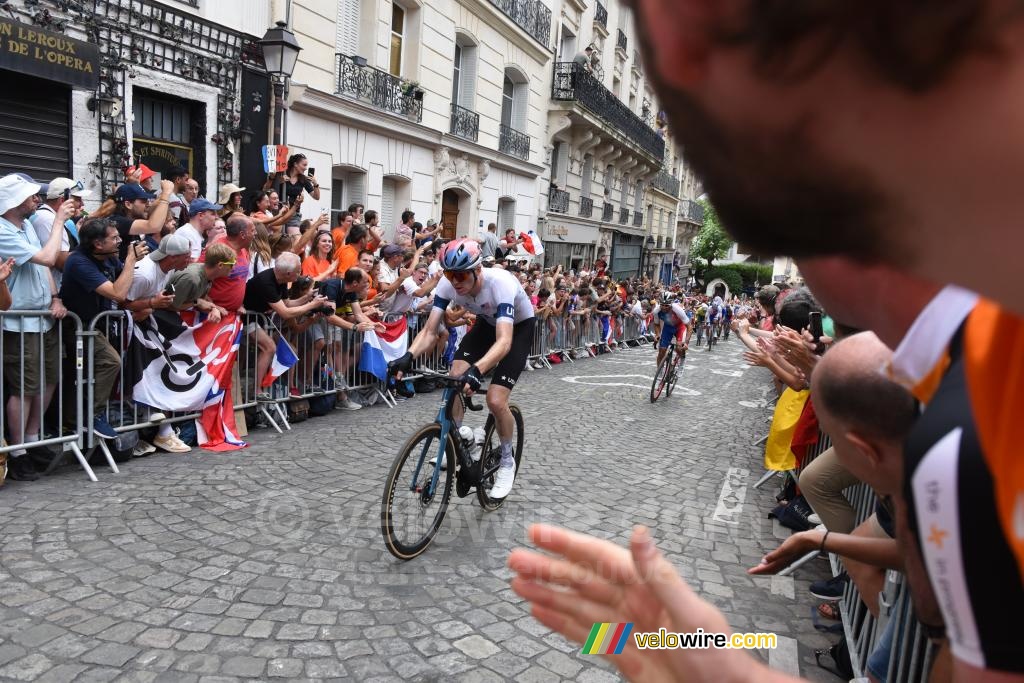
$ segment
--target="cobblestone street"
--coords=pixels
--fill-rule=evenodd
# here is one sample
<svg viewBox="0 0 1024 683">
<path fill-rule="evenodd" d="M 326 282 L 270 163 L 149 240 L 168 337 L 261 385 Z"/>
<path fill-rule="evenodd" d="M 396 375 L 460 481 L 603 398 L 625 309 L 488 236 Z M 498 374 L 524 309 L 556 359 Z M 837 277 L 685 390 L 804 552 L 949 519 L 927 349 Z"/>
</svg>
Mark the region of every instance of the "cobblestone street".
<svg viewBox="0 0 1024 683">
<path fill-rule="evenodd" d="M 34 483 L 9 482 L 0 491 L 0 678 L 7 680 L 192 680 L 293 679 L 514 681 L 616 681 L 610 666 L 540 626 L 509 587 L 505 559 L 533 521 L 554 522 L 624 543 L 634 523 L 649 524 L 660 545 L 699 592 L 724 611 L 735 630 L 775 632 L 781 637 L 779 649 L 756 653 L 775 667 L 818 680 L 833 680 L 814 664 L 813 649 L 832 643 L 813 629 L 808 582 L 826 576 L 826 562 L 814 561 L 791 577 L 750 578 L 744 573 L 783 537 L 767 518 L 778 484 L 752 489 L 761 474 L 761 447 L 751 444 L 767 431 L 769 373 L 743 364 L 737 340 L 690 352 L 675 394 L 652 405 L 647 398 L 655 360 L 649 345 L 524 374 L 512 397 L 523 410 L 527 429 L 522 470 L 506 506 L 491 515 L 481 511 L 474 496 L 453 499 L 440 536 L 424 555 L 404 564 L 388 555 L 380 535 L 379 508 L 387 470 L 401 443 L 416 427 L 432 419 L 440 392 L 416 397 L 394 409 L 378 406 L 309 420 L 282 436 L 264 428 L 250 435 L 251 448 L 235 454 L 159 454 L 125 463 L 119 476 L 99 467 L 100 482 L 92 485 L 80 470 L 68 468 Z"/>
</svg>

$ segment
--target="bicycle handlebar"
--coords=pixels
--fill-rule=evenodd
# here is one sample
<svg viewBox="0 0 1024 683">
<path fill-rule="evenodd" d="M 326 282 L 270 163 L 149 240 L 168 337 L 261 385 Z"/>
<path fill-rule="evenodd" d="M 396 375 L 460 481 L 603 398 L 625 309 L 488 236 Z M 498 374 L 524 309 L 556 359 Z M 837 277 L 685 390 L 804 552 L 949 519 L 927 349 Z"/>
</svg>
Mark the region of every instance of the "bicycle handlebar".
<svg viewBox="0 0 1024 683">
<path fill-rule="evenodd" d="M 424 368 L 418 374 L 438 380 L 443 386 L 462 389 L 463 384 L 459 378 Z M 483 410 L 483 406 L 473 402 L 472 396 L 467 396 L 460 391 L 457 395 L 461 395 L 466 406 L 469 410 L 475 412 Z M 481 387 L 479 391 L 486 391 L 487 387 Z"/>
</svg>

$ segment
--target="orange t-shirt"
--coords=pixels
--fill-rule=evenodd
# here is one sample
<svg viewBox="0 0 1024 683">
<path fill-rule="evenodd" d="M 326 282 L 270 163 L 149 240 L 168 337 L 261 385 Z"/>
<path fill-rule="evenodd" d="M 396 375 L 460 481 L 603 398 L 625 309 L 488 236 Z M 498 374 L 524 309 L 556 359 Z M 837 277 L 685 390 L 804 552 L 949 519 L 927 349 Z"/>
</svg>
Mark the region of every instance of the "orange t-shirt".
<svg viewBox="0 0 1024 683">
<path fill-rule="evenodd" d="M 345 244 L 336 250 L 335 255 L 335 259 L 339 261 L 337 271 L 338 277 L 343 277 L 345 272 L 350 268 L 358 264 L 359 246 L 352 244 Z"/>
<path fill-rule="evenodd" d="M 304 259 L 302 263 L 302 275 L 316 278 L 327 269 L 331 264 L 331 260 L 322 259 L 315 255 L 311 254 Z"/>
<path fill-rule="evenodd" d="M 332 229 L 331 232 L 332 239 L 335 246 L 336 250 L 345 244 L 345 240 L 347 235 L 347 230 L 339 226 Z"/>
</svg>

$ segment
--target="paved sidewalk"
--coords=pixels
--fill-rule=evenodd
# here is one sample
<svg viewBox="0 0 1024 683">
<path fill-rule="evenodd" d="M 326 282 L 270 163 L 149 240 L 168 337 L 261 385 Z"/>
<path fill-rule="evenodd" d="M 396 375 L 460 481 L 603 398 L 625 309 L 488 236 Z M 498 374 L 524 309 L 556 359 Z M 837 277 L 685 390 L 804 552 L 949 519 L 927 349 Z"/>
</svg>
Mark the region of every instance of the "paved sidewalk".
<svg viewBox="0 0 1024 683">
<path fill-rule="evenodd" d="M 692 350 L 674 396 L 651 405 L 647 396 L 654 369 L 652 348 L 625 351 L 525 374 L 512 397 L 523 409 L 527 427 L 523 469 L 506 507 L 488 516 L 471 497 L 453 500 L 441 535 L 424 556 L 402 564 L 387 554 L 380 535 L 379 510 L 386 472 L 401 443 L 416 427 L 432 418 L 440 392 L 417 397 L 392 409 L 377 407 L 306 421 L 282 436 L 264 429 L 252 434 L 250 449 L 234 454 L 159 454 L 124 464 L 120 476 L 99 468 L 95 485 L 70 468 L 35 483 L 8 482 L 0 491 L 0 678 L 7 680 L 228 680 L 286 678 L 368 680 L 551 681 L 562 679 L 596 683 L 618 679 L 611 668 L 536 623 L 508 586 L 507 553 L 522 542 L 529 522 L 555 522 L 624 543 L 634 523 L 645 523 L 694 587 L 725 612 L 734 630 L 777 632 L 785 646 L 770 654 L 771 665 L 820 680 L 834 680 L 814 665 L 812 650 L 829 642 L 813 630 L 807 583 L 826 574 L 825 562 L 814 562 L 791 579 L 749 578 L 744 572 L 779 541 L 767 516 L 777 484 L 755 492 L 761 449 L 750 444 L 767 429 L 768 372 L 743 365 L 736 340 L 707 351 Z"/>
</svg>

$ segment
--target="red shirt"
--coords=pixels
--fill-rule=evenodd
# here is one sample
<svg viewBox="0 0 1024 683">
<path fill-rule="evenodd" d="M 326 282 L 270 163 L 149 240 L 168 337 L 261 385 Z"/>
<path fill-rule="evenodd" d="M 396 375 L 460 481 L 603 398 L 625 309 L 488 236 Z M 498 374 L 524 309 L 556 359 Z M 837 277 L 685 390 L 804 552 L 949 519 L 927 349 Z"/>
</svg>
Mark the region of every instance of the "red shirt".
<svg viewBox="0 0 1024 683">
<path fill-rule="evenodd" d="M 249 251 L 245 249 L 236 250 L 237 260 L 229 276 L 217 279 L 213 281 L 208 297 L 212 302 L 230 312 L 234 312 L 242 308 L 246 286 L 250 273 L 250 264 Z M 198 261 L 203 262 L 205 258 L 205 249 Z"/>
</svg>

